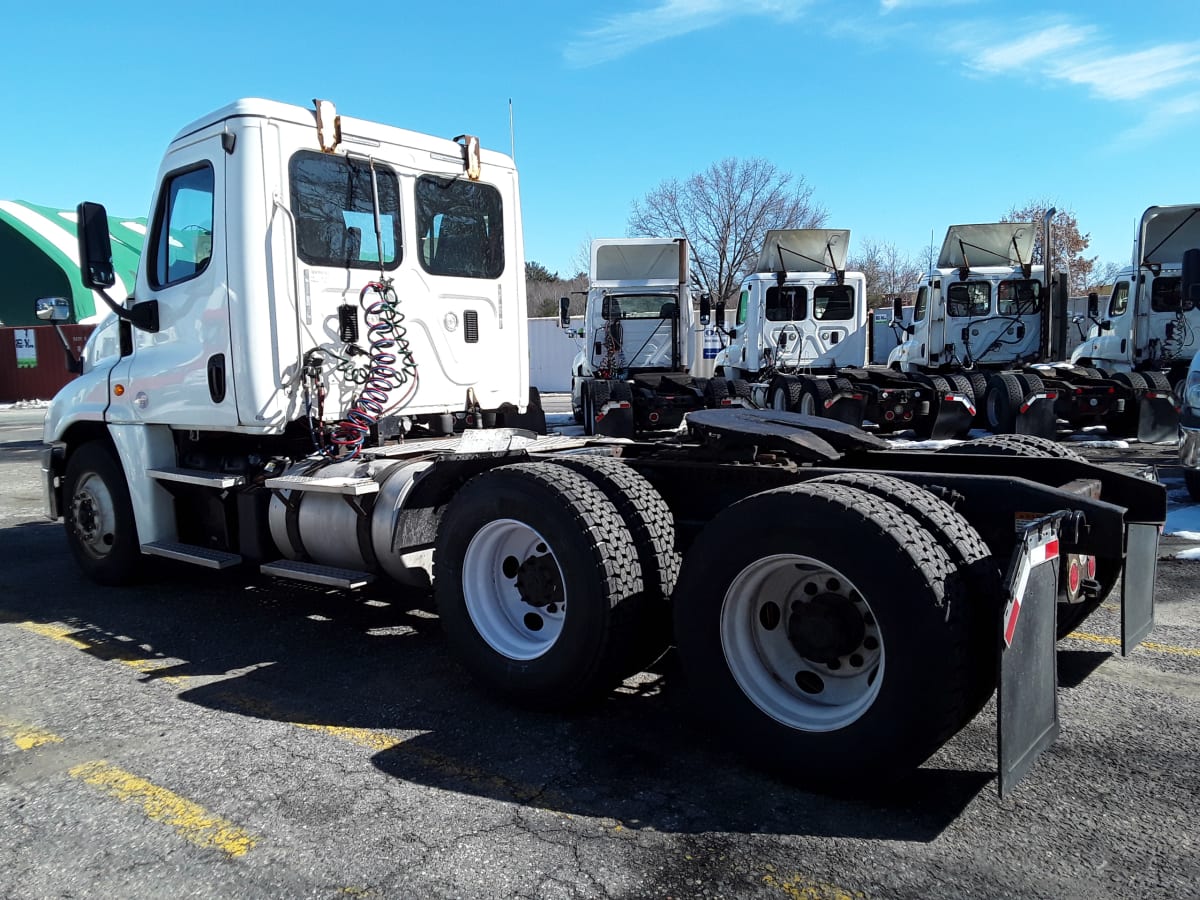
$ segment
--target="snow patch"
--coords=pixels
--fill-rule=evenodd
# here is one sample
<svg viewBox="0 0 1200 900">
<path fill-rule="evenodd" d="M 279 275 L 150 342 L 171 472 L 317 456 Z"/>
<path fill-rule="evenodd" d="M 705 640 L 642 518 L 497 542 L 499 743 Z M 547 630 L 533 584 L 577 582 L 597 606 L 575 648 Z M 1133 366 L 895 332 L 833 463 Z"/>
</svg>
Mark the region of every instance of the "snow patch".
<svg viewBox="0 0 1200 900">
<path fill-rule="evenodd" d="M 1185 560 L 1200 560 L 1200 548 L 1192 548 L 1178 552 L 1174 556 L 1173 558 Z"/>
<path fill-rule="evenodd" d="M 1104 448 L 1113 449 L 1129 449 L 1129 442 L 1124 440 L 1101 440 L 1079 439 L 1080 436 L 1071 436 L 1075 447 L 1098 449 Z"/>
<path fill-rule="evenodd" d="M 15 409 L 45 409 L 49 407 L 51 401 L 45 400 L 21 400 L 11 403 L 6 403 L 0 404 L 0 410 Z"/>
</svg>

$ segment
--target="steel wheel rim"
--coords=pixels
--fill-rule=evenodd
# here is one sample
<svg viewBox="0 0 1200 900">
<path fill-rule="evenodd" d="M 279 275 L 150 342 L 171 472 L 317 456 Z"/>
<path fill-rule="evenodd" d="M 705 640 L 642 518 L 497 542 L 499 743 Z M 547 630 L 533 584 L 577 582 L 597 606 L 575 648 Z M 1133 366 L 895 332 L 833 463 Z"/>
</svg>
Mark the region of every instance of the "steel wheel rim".
<svg viewBox="0 0 1200 900">
<path fill-rule="evenodd" d="M 800 413 L 804 415 L 813 416 L 817 415 L 815 399 L 812 394 L 806 391 L 802 395 L 800 402 Z"/>
<path fill-rule="evenodd" d="M 783 388 L 777 388 L 772 394 L 772 408 L 776 411 L 788 411 L 788 406 L 786 396 Z"/>
<path fill-rule="evenodd" d="M 113 497 L 105 481 L 96 472 L 88 472 L 83 475 L 77 484 L 71 500 L 72 527 L 81 548 L 93 559 L 105 559 L 112 551 L 115 540 L 116 515 Z"/>
<path fill-rule="evenodd" d="M 838 571 L 818 560 L 792 553 L 759 558 L 739 572 L 726 591 L 720 614 L 720 634 L 726 665 L 740 689 L 761 711 L 787 727 L 807 732 L 826 732 L 841 729 L 858 720 L 874 704 L 884 679 L 885 661 L 883 638 L 871 608 L 852 582 Z M 816 599 L 840 609 L 845 617 L 851 609 L 861 617 L 863 634 L 860 644 L 832 660 L 808 659 L 789 634 L 794 624 L 799 627 L 805 612 L 792 612 L 799 603 L 802 608 Z"/>
<path fill-rule="evenodd" d="M 542 656 L 553 646 L 562 632 L 566 614 L 565 582 L 560 565 L 550 550 L 550 545 L 536 530 L 517 520 L 499 519 L 486 524 L 472 538 L 464 554 L 462 580 L 466 609 L 480 637 L 495 651 L 513 660 L 530 660 Z M 531 567 L 540 567 L 544 580 L 552 581 L 556 575 L 562 600 L 537 607 L 522 596 L 521 584 L 530 580 Z"/>
</svg>

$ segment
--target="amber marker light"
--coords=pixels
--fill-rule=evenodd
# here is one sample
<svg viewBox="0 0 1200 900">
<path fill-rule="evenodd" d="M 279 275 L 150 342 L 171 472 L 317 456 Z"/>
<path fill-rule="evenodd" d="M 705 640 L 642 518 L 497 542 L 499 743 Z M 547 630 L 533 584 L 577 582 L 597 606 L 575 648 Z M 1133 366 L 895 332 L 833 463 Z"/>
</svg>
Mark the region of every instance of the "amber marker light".
<svg viewBox="0 0 1200 900">
<path fill-rule="evenodd" d="M 125 389 L 122 384 L 116 384 L 113 388 L 114 395 L 119 397 L 124 395 Z"/>
</svg>

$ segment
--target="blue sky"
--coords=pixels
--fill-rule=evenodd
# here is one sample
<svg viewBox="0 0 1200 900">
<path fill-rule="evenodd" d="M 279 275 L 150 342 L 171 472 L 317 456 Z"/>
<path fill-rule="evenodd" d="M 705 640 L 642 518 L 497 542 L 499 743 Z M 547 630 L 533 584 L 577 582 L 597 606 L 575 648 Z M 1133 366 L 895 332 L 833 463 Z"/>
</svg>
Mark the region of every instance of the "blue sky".
<svg viewBox="0 0 1200 900">
<path fill-rule="evenodd" d="M 316 96 L 332 100 L 345 113 L 439 135 L 478 134 L 485 147 L 509 151 L 509 98 L 514 104 L 515 148 L 521 179 L 527 257 L 567 275 L 587 238 L 624 235 L 631 205 L 666 178 L 683 178 L 726 156 L 762 157 L 807 180 L 834 227 L 851 228 L 853 238 L 889 242 L 914 255 L 954 223 L 993 221 L 1013 206 L 1042 198 L 1074 211 L 1100 262 L 1127 262 L 1137 218 L 1147 205 L 1200 201 L 1200 4 L 1193 0 L 1097 0 L 1086 5 L 1044 0 L 621 0 L 601 4 L 472 2 L 369 4 L 213 2 L 126 3 L 9 4 L 5 11 L 0 197 L 71 208 L 83 198 L 103 202 L 114 215 L 146 215 L 161 151 L 180 126 L 238 97 L 256 96 L 306 105 Z"/>
</svg>

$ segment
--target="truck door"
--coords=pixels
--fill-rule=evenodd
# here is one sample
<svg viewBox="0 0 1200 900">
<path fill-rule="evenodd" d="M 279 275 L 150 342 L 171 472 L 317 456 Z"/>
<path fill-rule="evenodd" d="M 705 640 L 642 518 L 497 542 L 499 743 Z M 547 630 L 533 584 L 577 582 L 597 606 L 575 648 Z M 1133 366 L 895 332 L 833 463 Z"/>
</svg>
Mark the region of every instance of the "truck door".
<svg viewBox="0 0 1200 900">
<path fill-rule="evenodd" d="M 199 428 L 237 424 L 232 372 L 224 228 L 225 156 L 218 133 L 170 153 L 158 186 L 135 289 L 136 299 L 158 301 L 160 328 L 155 334 L 134 329 L 134 352 L 114 368 L 112 381 L 124 385 L 123 395 L 114 397 L 109 416 L 113 422 L 159 423 Z"/>
</svg>

